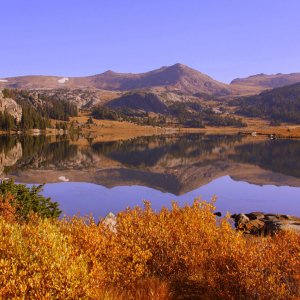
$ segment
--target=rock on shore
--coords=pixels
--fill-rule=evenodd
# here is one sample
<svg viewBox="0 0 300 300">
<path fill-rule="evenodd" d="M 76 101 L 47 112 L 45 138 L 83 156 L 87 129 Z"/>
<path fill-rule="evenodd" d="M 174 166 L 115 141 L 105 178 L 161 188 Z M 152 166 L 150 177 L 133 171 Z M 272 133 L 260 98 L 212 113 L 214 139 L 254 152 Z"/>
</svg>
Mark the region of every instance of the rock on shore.
<svg viewBox="0 0 300 300">
<path fill-rule="evenodd" d="M 271 214 L 260 212 L 254 212 L 246 214 L 235 214 L 230 217 L 234 220 L 236 229 L 242 231 L 246 234 L 249 234 L 259 236 L 264 236 L 273 235 L 279 231 L 283 231 L 292 230 L 300 233 L 300 218 L 293 216 L 281 214 Z"/>
</svg>

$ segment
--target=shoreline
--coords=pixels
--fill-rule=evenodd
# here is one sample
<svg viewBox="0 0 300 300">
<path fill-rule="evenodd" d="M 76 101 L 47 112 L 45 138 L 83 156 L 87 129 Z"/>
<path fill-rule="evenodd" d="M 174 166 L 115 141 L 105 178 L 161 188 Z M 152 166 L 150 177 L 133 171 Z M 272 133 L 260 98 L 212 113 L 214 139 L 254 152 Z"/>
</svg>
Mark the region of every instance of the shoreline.
<svg viewBox="0 0 300 300">
<path fill-rule="evenodd" d="M 135 123 L 105 120 L 98 120 L 94 119 L 94 124 L 86 124 L 88 117 L 86 116 L 72 117 L 68 123 L 76 122 L 78 125 L 78 131 L 74 134 L 79 134 L 85 137 L 90 138 L 101 137 L 104 141 L 129 139 L 140 136 L 144 136 L 177 134 L 200 133 L 211 135 L 222 134 L 228 134 L 232 135 L 236 134 L 251 135 L 254 137 L 270 137 L 274 139 L 300 139 L 300 125 L 288 124 L 283 124 L 279 126 L 270 126 L 267 121 L 259 119 L 250 119 L 250 118 L 243 120 L 249 125 L 246 127 L 216 127 L 208 126 L 204 128 L 167 127 L 142 126 Z M 47 128 L 46 130 L 32 129 L 26 132 L 6 131 L 0 131 L 0 135 L 17 134 L 42 135 L 50 136 L 63 135 L 70 135 L 69 130 L 65 131 L 51 128 Z"/>
</svg>

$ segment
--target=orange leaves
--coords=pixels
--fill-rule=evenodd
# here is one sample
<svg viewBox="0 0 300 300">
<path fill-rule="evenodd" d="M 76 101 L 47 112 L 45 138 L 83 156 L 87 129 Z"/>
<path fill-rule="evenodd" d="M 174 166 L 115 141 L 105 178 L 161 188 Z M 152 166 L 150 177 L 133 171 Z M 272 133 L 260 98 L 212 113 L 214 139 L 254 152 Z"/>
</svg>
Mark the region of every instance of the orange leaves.
<svg viewBox="0 0 300 300">
<path fill-rule="evenodd" d="M 16 205 L 12 205 L 15 204 L 15 200 L 11 194 L 9 194 L 4 198 L 0 196 L 0 217 L 4 218 L 7 222 L 14 222 L 17 220 Z"/>
<path fill-rule="evenodd" d="M 213 213 L 215 208 L 213 203 L 195 201 L 193 205 L 180 208 L 175 202 L 170 210 L 165 208 L 156 214 L 147 201 L 144 208 L 129 209 L 117 215 L 117 221 L 113 230 L 102 221 L 97 225 L 92 218 L 74 218 L 70 220 L 43 220 L 33 215 L 28 223 L 18 224 L 0 216 L 0 295 L 4 298 L 24 297 L 32 299 L 51 298 L 69 299 L 73 298 L 102 299 L 171 299 L 171 293 L 180 290 L 180 286 L 189 287 L 192 293 L 225 299 L 243 298 L 256 299 L 288 299 L 300 295 L 300 235 L 289 232 L 266 238 L 245 237 L 232 228 L 227 218 L 217 220 Z"/>
</svg>

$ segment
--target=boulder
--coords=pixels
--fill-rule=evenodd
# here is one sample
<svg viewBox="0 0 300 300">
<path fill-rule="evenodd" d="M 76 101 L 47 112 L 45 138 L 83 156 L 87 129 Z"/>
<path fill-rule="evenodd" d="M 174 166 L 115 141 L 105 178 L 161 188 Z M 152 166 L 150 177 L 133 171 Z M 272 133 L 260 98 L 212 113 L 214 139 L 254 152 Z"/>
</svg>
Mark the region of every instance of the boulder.
<svg viewBox="0 0 300 300">
<path fill-rule="evenodd" d="M 257 235 L 262 235 L 264 230 L 265 224 L 262 220 L 258 219 L 253 219 L 255 220 L 250 220 L 249 222 L 244 225 L 243 231 L 248 234 Z"/>
<path fill-rule="evenodd" d="M 252 212 L 248 214 L 246 214 L 250 220 L 259 219 L 264 218 L 264 213 L 262 212 Z"/>
<path fill-rule="evenodd" d="M 107 214 L 107 215 L 103 220 L 103 224 L 105 224 L 112 232 L 116 232 L 117 230 L 116 231 L 117 217 L 111 212 Z"/>
<path fill-rule="evenodd" d="M 300 218 L 293 216 L 281 214 L 267 214 L 260 212 L 253 212 L 245 214 L 235 214 L 230 217 L 234 220 L 236 229 L 243 232 L 243 233 L 258 236 L 266 236 L 273 235 L 281 231 L 286 231 L 291 230 L 300 233 Z"/>
<path fill-rule="evenodd" d="M 235 222 L 235 226 L 237 229 L 241 229 L 242 230 L 245 226 L 246 224 L 250 222 L 250 221 L 249 217 L 244 214 L 235 214 L 230 217 L 233 218 Z"/>
</svg>

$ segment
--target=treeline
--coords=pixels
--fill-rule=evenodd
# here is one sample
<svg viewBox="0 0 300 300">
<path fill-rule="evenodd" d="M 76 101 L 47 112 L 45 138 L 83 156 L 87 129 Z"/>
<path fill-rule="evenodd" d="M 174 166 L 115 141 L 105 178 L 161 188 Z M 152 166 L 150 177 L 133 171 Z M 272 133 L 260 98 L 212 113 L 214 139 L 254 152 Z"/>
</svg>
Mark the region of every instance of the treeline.
<svg viewBox="0 0 300 300">
<path fill-rule="evenodd" d="M 151 116 L 147 113 L 140 111 L 135 111 L 131 109 L 119 108 L 111 108 L 104 106 L 96 106 L 92 111 L 92 116 L 97 119 L 104 120 L 125 121 L 147 126 L 163 126 L 167 124 L 166 116 L 160 115 L 155 116 Z"/>
<path fill-rule="evenodd" d="M 17 128 L 21 130 L 38 129 L 45 129 L 48 127 L 50 127 L 50 123 L 49 119 L 45 117 L 31 106 L 31 105 L 23 103 L 21 106 L 22 106 L 22 116 L 20 124 L 17 124 Z"/>
<path fill-rule="evenodd" d="M 69 121 L 69 118 L 78 115 L 78 111 L 77 106 L 67 101 L 57 98 L 53 97 L 47 97 L 43 96 L 42 98 L 45 103 L 45 107 L 42 109 L 45 111 L 45 115 L 50 118 L 53 119 L 65 121 Z"/>
<path fill-rule="evenodd" d="M 93 109 L 92 116 L 97 119 L 102 119 L 120 121 L 127 121 L 139 124 L 139 125 L 162 126 L 167 126 L 179 125 L 192 128 L 203 128 L 206 126 L 226 126 L 243 127 L 247 125 L 239 118 L 236 118 L 228 115 L 224 116 L 217 114 L 211 109 L 203 108 L 200 104 L 193 102 L 189 102 L 185 103 L 174 103 L 168 106 L 168 112 L 164 114 L 151 115 L 142 111 L 137 111 L 130 109 L 112 108 L 104 106 L 98 106 Z"/>
<path fill-rule="evenodd" d="M 70 117 L 79 115 L 78 114 L 77 106 L 62 99 L 52 96 L 47 97 L 47 96 L 39 94 L 38 92 L 34 92 L 22 90 L 12 89 L 5 89 L 2 91 L 4 98 L 11 98 L 15 100 L 22 108 L 22 119 L 19 125 L 14 120 L 14 125 L 6 123 L 10 128 L 18 127 L 23 130 L 32 129 L 32 128 L 45 129 L 46 127 L 50 127 L 50 123 L 49 119 L 53 119 L 65 121 L 68 121 Z"/>
<path fill-rule="evenodd" d="M 200 104 L 193 102 L 187 103 L 175 103 L 168 107 L 172 115 L 178 119 L 179 124 L 188 127 L 204 128 L 206 126 L 226 126 L 241 127 L 245 127 L 246 125 L 240 118 L 236 118 L 232 116 L 227 115 L 223 116 L 215 113 L 211 108 L 203 108 Z"/>
<path fill-rule="evenodd" d="M 273 90 L 264 92 L 258 95 L 252 96 L 247 97 L 232 101 L 230 105 L 238 107 L 237 112 L 239 114 L 251 117 L 258 117 L 267 119 L 278 122 L 283 122 L 300 123 L 300 83 L 294 85 L 273 89 Z"/>
<path fill-rule="evenodd" d="M 44 117 L 33 108 L 28 105 L 23 105 L 22 108 L 22 117 L 20 122 L 18 123 L 15 118 L 6 111 L 2 112 L 0 112 L 0 129 L 3 130 L 7 131 L 16 130 L 41 129 L 46 129 L 46 127 L 50 127 L 50 120 Z"/>
<path fill-rule="evenodd" d="M 16 126 L 16 122 L 15 118 L 11 115 L 5 110 L 4 112 L 0 112 L 0 130 L 10 131 L 13 130 Z"/>
<path fill-rule="evenodd" d="M 123 113 L 120 111 L 103 106 L 96 106 L 92 111 L 92 116 L 97 119 L 106 120 L 113 120 L 117 121 L 121 120 L 125 117 L 126 118 L 127 116 Z"/>
</svg>

